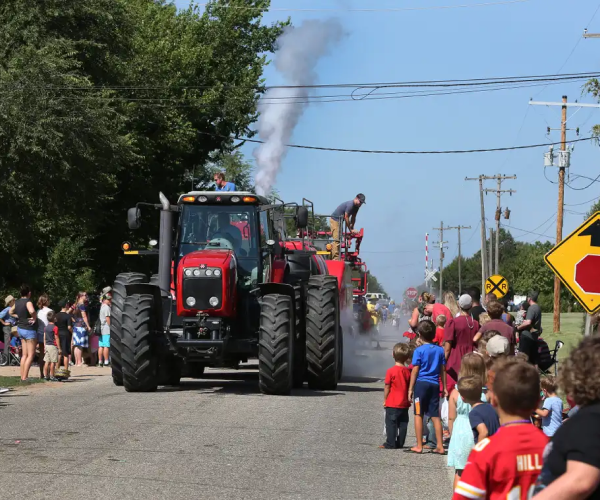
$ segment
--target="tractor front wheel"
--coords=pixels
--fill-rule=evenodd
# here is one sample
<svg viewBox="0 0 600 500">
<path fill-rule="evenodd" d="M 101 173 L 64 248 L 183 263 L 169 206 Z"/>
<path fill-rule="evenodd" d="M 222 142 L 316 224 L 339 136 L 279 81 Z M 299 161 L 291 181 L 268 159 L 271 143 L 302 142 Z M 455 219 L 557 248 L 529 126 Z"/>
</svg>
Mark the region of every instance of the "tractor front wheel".
<svg viewBox="0 0 600 500">
<path fill-rule="evenodd" d="M 276 395 L 289 395 L 293 382 L 294 312 L 292 306 L 292 300 L 290 296 L 275 294 L 269 294 L 262 297 L 261 306 L 258 353 L 259 361 L 259 387 L 262 393 Z"/>
<path fill-rule="evenodd" d="M 337 280 L 336 276 L 322 275 L 310 277 L 308 284 L 307 299 L 306 332 L 306 349 L 308 385 L 310 389 L 319 390 L 335 390 L 341 373 L 341 331 L 339 317 L 339 304 Z"/>
<path fill-rule="evenodd" d="M 123 366 L 123 383 L 127 392 L 150 392 L 156 390 L 159 382 L 159 366 L 154 337 L 156 325 L 156 320 L 154 306 L 154 296 L 146 294 L 134 294 L 126 298 L 123 311 L 122 334 L 122 349 L 121 353 Z"/>
<path fill-rule="evenodd" d="M 141 273 L 122 273 L 117 276 L 112 287 L 112 296 L 110 326 L 110 353 L 112 376 L 114 384 L 118 386 L 123 386 L 123 378 L 121 354 L 122 348 L 122 314 L 125 300 L 127 295 L 125 286 L 130 284 L 145 283 L 147 280 L 147 276 Z"/>
</svg>

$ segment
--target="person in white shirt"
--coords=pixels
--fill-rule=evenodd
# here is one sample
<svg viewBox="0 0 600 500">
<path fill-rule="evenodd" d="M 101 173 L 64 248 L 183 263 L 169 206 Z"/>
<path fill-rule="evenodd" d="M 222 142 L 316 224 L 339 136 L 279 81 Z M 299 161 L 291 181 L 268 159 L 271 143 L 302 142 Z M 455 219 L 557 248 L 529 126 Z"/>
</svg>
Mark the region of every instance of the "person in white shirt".
<svg viewBox="0 0 600 500">
<path fill-rule="evenodd" d="M 38 305 L 37 318 L 37 330 L 38 344 L 37 342 L 39 353 L 38 363 L 40 370 L 40 378 L 44 378 L 43 367 L 44 369 L 44 363 L 43 361 L 45 352 L 44 345 L 44 329 L 48 324 L 47 315 L 53 310 L 49 308 L 50 300 L 48 295 L 44 293 L 38 298 L 37 307 Z"/>
<path fill-rule="evenodd" d="M 100 311 L 99 317 L 101 324 L 101 337 L 99 342 L 98 359 L 99 366 L 109 366 L 110 331 L 111 311 L 111 295 L 108 294 L 103 295 L 102 305 Z"/>
</svg>

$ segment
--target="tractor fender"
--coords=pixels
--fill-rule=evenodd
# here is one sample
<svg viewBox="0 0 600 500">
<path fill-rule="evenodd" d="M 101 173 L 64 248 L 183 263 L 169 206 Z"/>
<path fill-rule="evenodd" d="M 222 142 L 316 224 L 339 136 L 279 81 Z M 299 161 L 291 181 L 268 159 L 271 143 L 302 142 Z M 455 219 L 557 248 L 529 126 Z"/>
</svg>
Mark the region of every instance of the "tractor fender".
<svg viewBox="0 0 600 500">
<path fill-rule="evenodd" d="M 153 296 L 154 300 L 154 304 L 156 325 L 166 326 L 164 321 L 168 318 L 163 313 L 163 300 L 161 294 L 161 290 L 159 286 L 155 284 L 145 283 L 139 283 L 135 284 L 129 284 L 125 285 L 127 296 L 138 294 L 148 294 Z M 171 301 L 168 297 L 166 301 L 170 302 Z"/>
<path fill-rule="evenodd" d="M 260 297 L 270 294 L 278 294 L 288 296 L 292 299 L 292 310 L 296 311 L 296 307 L 295 300 L 296 302 L 295 290 L 293 286 L 285 283 L 263 283 L 258 285 L 258 291 L 257 296 Z"/>
</svg>

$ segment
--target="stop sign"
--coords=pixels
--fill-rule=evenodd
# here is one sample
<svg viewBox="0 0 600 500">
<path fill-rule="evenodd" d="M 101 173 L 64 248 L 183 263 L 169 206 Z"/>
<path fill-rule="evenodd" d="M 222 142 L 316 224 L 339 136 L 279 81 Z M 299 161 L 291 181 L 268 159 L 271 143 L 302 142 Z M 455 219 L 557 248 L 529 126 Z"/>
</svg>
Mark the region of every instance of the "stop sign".
<svg viewBox="0 0 600 500">
<path fill-rule="evenodd" d="M 412 300 L 416 299 L 418 296 L 418 290 L 414 288 L 410 287 L 412 288 L 408 288 L 405 293 L 406 297 Z"/>
<path fill-rule="evenodd" d="M 586 293 L 593 294 L 600 294 L 600 255 L 588 255 L 578 262 L 575 267 L 575 281 L 580 288 Z"/>
</svg>

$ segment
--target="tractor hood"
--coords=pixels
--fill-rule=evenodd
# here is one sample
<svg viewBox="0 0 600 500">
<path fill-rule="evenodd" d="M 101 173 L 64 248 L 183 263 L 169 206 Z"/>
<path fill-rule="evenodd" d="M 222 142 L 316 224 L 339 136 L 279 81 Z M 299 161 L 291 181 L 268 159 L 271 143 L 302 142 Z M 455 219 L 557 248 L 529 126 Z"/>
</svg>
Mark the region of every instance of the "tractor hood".
<svg viewBox="0 0 600 500">
<path fill-rule="evenodd" d="M 212 316 L 232 316 L 235 312 L 235 301 L 237 277 L 236 259 L 233 250 L 224 249 L 209 249 L 193 251 L 182 258 L 179 262 L 177 271 L 178 279 L 177 289 L 178 293 L 177 309 L 180 316 L 195 316 L 202 313 Z"/>
<path fill-rule="evenodd" d="M 180 262 L 187 267 L 190 266 L 197 266 L 203 263 L 209 265 L 223 266 L 231 257 L 233 253 L 230 249 L 206 249 L 192 252 L 186 255 Z"/>
</svg>

